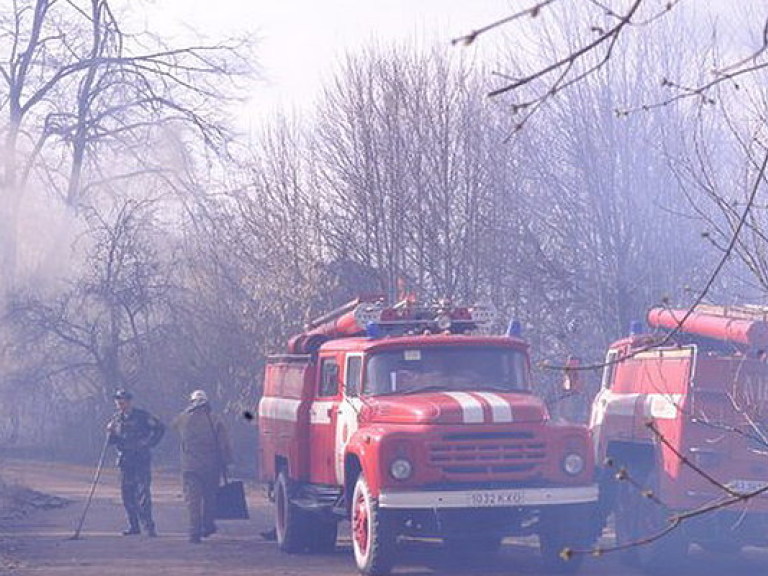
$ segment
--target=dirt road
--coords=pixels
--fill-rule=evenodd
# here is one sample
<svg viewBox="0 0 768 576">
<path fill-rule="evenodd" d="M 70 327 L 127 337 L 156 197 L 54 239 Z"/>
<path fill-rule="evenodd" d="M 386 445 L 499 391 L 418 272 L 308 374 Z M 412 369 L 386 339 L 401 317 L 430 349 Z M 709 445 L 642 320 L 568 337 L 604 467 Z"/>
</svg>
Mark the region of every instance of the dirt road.
<svg viewBox="0 0 768 576">
<path fill-rule="evenodd" d="M 185 514 L 178 479 L 174 473 L 155 472 L 154 495 L 159 538 L 125 537 L 119 534 L 125 523 L 119 497 L 117 477 L 113 469 L 105 471 L 82 531 L 82 539 L 70 540 L 81 514 L 92 476 L 91 469 L 65 464 L 15 460 L 3 462 L 3 477 L 43 492 L 72 500 L 72 504 L 63 508 L 35 512 L 23 518 L 5 522 L 0 527 L 0 573 L 16 576 L 33 575 L 60 576 L 144 576 L 158 574 L 173 576 L 192 576 L 205 574 L 298 576 L 303 575 L 339 576 L 355 574 L 346 525 L 342 526 L 340 543 L 334 554 L 288 556 L 278 552 L 275 544 L 262 539 L 257 535 L 271 526 L 270 507 L 257 486 L 249 486 L 249 503 L 252 519 L 247 521 L 220 521 L 218 533 L 200 545 L 188 544 L 185 531 Z M 447 560 L 439 545 L 415 545 L 405 551 L 406 563 L 395 570 L 395 574 L 471 576 L 494 574 L 544 575 L 532 541 L 506 541 L 500 559 L 480 567 L 457 565 Z M 689 572 L 698 576 L 713 575 L 746 576 L 765 572 L 768 567 L 768 554 L 762 550 L 748 549 L 738 557 L 713 556 L 694 549 Z M 587 558 L 581 573 L 598 576 L 639 574 L 620 565 L 613 555 L 600 558 Z"/>
</svg>

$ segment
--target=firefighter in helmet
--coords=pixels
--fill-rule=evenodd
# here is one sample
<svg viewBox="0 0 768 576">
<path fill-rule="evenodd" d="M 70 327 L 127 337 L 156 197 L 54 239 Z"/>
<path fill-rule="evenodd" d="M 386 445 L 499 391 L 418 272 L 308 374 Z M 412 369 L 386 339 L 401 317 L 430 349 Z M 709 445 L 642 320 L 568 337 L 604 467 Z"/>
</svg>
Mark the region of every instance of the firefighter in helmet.
<svg viewBox="0 0 768 576">
<path fill-rule="evenodd" d="M 207 394 L 202 390 L 196 390 L 189 396 L 189 405 L 173 420 L 173 427 L 179 432 L 180 440 L 183 490 L 188 510 L 189 526 L 189 541 L 194 544 L 200 543 L 201 539 L 213 535 L 217 529 L 214 521 L 217 489 L 222 476 L 226 474 L 226 467 L 233 462 L 231 446 L 225 426 L 221 418 L 212 411 Z"/>
</svg>

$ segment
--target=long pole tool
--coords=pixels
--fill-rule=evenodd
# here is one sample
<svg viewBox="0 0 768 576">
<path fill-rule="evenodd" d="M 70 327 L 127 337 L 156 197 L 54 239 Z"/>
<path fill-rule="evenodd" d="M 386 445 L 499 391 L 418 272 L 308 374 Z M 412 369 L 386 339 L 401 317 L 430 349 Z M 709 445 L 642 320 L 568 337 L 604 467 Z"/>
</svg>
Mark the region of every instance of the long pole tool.
<svg viewBox="0 0 768 576">
<path fill-rule="evenodd" d="M 80 539 L 80 534 L 95 491 L 100 478 L 104 463 L 106 453 L 109 442 L 109 433 L 107 433 L 102 447 L 101 452 L 91 485 L 89 493 L 76 529 L 74 533 L 68 540 L 76 540 Z"/>
</svg>

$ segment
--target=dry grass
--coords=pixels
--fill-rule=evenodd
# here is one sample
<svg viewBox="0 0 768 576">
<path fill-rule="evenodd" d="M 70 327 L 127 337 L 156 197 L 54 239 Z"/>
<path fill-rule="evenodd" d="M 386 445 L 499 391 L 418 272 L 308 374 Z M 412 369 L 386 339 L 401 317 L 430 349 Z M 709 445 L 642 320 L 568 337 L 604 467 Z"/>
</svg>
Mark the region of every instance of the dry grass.
<svg viewBox="0 0 768 576">
<path fill-rule="evenodd" d="M 0 477 L 0 528 L 4 524 L 11 520 L 20 518 L 35 510 L 59 508 L 67 505 L 71 502 L 64 498 L 49 495 L 18 485 L 8 483 Z"/>
<path fill-rule="evenodd" d="M 15 556 L 16 543 L 13 537 L 11 528 L 13 521 L 20 519 L 35 510 L 57 508 L 65 506 L 71 502 L 66 499 L 41 493 L 19 485 L 9 483 L 0 477 L 0 573 L 13 570 L 19 568 L 21 565 Z"/>
</svg>

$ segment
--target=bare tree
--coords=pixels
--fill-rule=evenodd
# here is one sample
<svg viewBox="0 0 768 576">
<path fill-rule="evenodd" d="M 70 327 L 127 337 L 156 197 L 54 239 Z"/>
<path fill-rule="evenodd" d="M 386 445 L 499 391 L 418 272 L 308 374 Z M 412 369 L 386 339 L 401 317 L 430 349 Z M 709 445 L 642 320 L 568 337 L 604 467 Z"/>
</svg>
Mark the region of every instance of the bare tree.
<svg viewBox="0 0 768 576">
<path fill-rule="evenodd" d="M 532 0 L 527 7 L 453 40 L 458 44 L 469 44 L 497 29 L 515 28 L 515 38 L 535 42 L 526 32 L 533 30 L 538 36 L 556 21 L 568 21 L 579 39 L 574 43 L 566 42 L 546 59 L 515 62 L 512 73 L 499 72 L 500 85 L 489 92 L 491 96 L 511 96 L 513 111 L 523 114 L 515 126 L 519 130 L 537 111 L 591 76 L 606 70 L 621 48 L 629 43 L 647 41 L 652 29 L 673 15 L 696 17 L 695 11 L 684 12 L 695 3 L 682 0 L 630 0 L 609 4 L 587 0 L 575 4 L 556 0 Z M 693 98 L 705 103 L 712 103 L 711 89 L 723 85 L 732 84 L 761 70 L 768 64 L 765 60 L 767 43 L 764 29 L 762 25 L 751 49 L 746 53 L 714 66 L 708 78 L 702 79 L 699 69 L 693 72 L 699 77 L 681 76 L 663 76 L 659 79 L 665 87 L 672 89 L 666 97 L 642 103 L 638 108 L 645 109 L 667 105 L 674 101 Z M 768 22 L 768 16 L 760 3 L 744 3 L 742 10 L 756 9 L 748 23 Z"/>
<path fill-rule="evenodd" d="M 763 95 L 758 91 L 751 99 L 747 93 L 743 100 L 699 116 L 692 130 L 679 136 L 687 152 L 673 157 L 675 170 L 690 208 L 701 224 L 702 235 L 716 252 L 725 253 L 739 228 L 740 232 L 733 246 L 730 267 L 731 274 L 742 276 L 741 287 L 730 278 L 728 293 L 732 302 L 761 298 L 768 288 L 768 246 L 766 232 L 766 205 L 761 195 L 751 200 L 755 193 L 754 175 L 759 173 L 765 157 L 766 105 Z M 766 183 L 758 182 L 758 188 Z"/>
<path fill-rule="evenodd" d="M 613 110 L 628 100 L 645 101 L 657 98 L 664 89 L 651 80 L 657 70 L 672 71 L 682 60 L 669 58 L 665 47 L 684 30 L 655 30 L 648 45 L 616 51 L 610 70 L 597 72 L 564 94 L 541 113 L 538 129 L 518 136 L 529 144 L 530 155 L 525 158 L 526 174 L 535 175 L 536 193 L 530 204 L 537 235 L 550 260 L 559 263 L 560 298 L 571 312 L 561 319 L 566 322 L 565 334 L 588 347 L 577 351 L 582 358 L 591 347 L 599 349 L 628 329 L 632 320 L 642 318 L 648 305 L 663 297 L 686 298 L 683 286 L 705 281 L 703 268 L 691 264 L 707 260 L 706 247 L 700 238 L 694 218 L 685 216 L 688 207 L 668 162 L 670 156 L 682 153 L 676 131 L 695 126 L 685 106 L 671 106 L 654 114 L 616 115 Z M 583 332 L 601 335 L 598 339 L 584 338 Z"/>
<path fill-rule="evenodd" d="M 11 375 L 19 392 L 40 385 L 48 390 L 47 398 L 64 397 L 76 403 L 92 399 L 103 406 L 113 390 L 123 386 L 136 388 L 148 394 L 162 396 L 162 391 L 154 390 L 156 379 L 153 373 L 152 345 L 162 337 L 163 327 L 170 319 L 169 304 L 171 265 L 162 261 L 156 250 L 158 232 L 152 203 L 141 203 L 129 200 L 107 218 L 94 210 L 89 215 L 93 242 L 88 251 L 88 268 L 80 279 L 56 298 L 42 298 L 31 294 L 25 297 L 18 295 L 10 306 L 9 318 L 15 328 L 17 341 L 21 343 L 16 354 L 25 356 L 26 360 L 19 363 L 20 373 Z"/>
<path fill-rule="evenodd" d="M 682 209 L 674 213 L 681 225 L 692 213 L 708 226 L 705 235 L 720 253 L 705 277 L 689 274 L 696 284 L 694 303 L 714 293 L 718 283 L 732 287 L 741 283 L 721 273 L 737 267 L 725 267 L 732 255 L 738 256 L 765 292 L 765 223 L 757 193 L 765 186 L 765 168 L 768 161 L 764 140 L 764 106 L 756 106 L 751 118 L 744 103 L 752 98 L 762 101 L 762 88 L 754 78 L 767 65 L 765 27 L 745 57 L 728 55 L 723 65 L 717 49 L 708 54 L 715 72 L 702 72 L 702 59 L 676 47 L 674 56 L 690 64 L 683 69 L 658 71 L 644 59 L 641 78 L 657 78 L 665 93 L 641 93 L 639 103 L 620 105 L 613 98 L 606 101 L 588 91 L 605 72 L 613 80 L 626 71 L 620 46 L 640 36 L 647 45 L 656 37 L 653 31 L 673 8 L 678 14 L 685 2 L 656 3 L 651 0 L 635 0 L 613 4 L 586 2 L 580 4 L 593 12 L 587 16 L 566 3 L 546 0 L 463 39 L 468 42 L 497 25 L 522 21 L 550 10 L 563 10 L 571 16 L 570 29 L 585 24 L 595 35 L 577 34 L 577 43 L 564 43 L 561 51 L 526 68 L 531 63 L 517 60 L 518 73 L 502 77 L 502 85 L 490 94 L 510 98 L 515 112 L 521 114 L 513 129 L 519 131 L 535 114 L 541 125 L 552 118 L 543 112 L 565 102 L 583 107 L 599 106 L 604 112 L 628 119 L 648 110 L 664 111 L 663 122 L 677 128 L 679 123 L 669 116 L 669 109 L 693 112 L 699 121 L 683 124 L 690 136 L 681 138 L 690 148 L 666 150 L 677 162 L 682 186 L 677 186 L 691 203 L 686 215 Z M 621 270 L 638 252 L 637 240 L 654 243 L 654 229 L 641 236 L 631 229 L 633 221 L 620 217 L 622 212 L 635 214 L 644 207 L 631 197 L 617 198 L 622 203 L 611 206 L 603 202 L 584 204 L 598 211 L 585 228 L 599 242 L 585 244 L 595 246 L 595 257 L 613 264 L 617 296 L 627 284 Z M 699 478 L 720 489 L 720 498 L 695 509 L 680 512 L 669 518 L 662 516 L 658 531 L 633 542 L 621 542 L 610 550 L 631 549 L 645 543 L 661 550 L 679 534 L 678 528 L 686 521 L 763 494 L 763 488 L 746 495 L 735 494 L 709 470 L 696 466 L 686 454 L 676 453 L 682 467 L 694 470 Z M 747 425 L 732 427 L 705 417 L 707 423 L 727 437 L 748 434 L 763 446 L 766 438 L 749 399 L 737 400 L 735 393 L 730 400 Z M 642 471 L 628 467 L 609 471 L 637 500 L 651 502 L 657 511 L 667 509 L 643 478 Z M 636 162 L 619 147 L 621 162 L 617 167 L 625 174 L 643 175 Z M 724 124 L 730 128 L 742 153 L 740 162 L 733 163 L 735 157 L 724 143 Z M 649 422 L 656 444 L 666 450 L 673 450 L 671 441 Z M 581 203 L 584 197 L 579 190 L 563 188 L 562 195 L 570 203 Z M 717 103 L 727 116 L 725 123 L 710 120 Z M 587 125 L 570 132 L 592 138 Z M 675 255 L 664 244 L 655 239 L 662 254 Z M 655 277 L 645 274 L 645 284 L 653 284 Z M 568 236 L 579 238 L 578 229 L 571 229 Z M 761 7 L 760 23 L 766 21 L 765 9 Z M 656 181 L 649 172 L 643 180 Z M 678 198 L 667 205 L 680 205 Z M 733 290 L 723 294 L 732 299 Z M 632 206 L 628 212 L 620 204 Z M 668 244 L 676 244 L 674 235 Z M 592 158 L 582 155 L 582 162 Z M 620 184 L 621 178 L 610 178 Z"/>
<path fill-rule="evenodd" d="M 510 46 L 510 72 L 499 72 L 499 85 L 489 93 L 510 103 L 516 118 L 512 131 L 518 131 L 533 118 L 548 119 L 543 111 L 584 96 L 584 89 L 601 77 L 613 78 L 627 69 L 622 63 L 628 52 L 644 44 L 671 47 L 684 36 L 687 43 L 668 49 L 664 66 L 638 66 L 639 77 L 660 89 L 602 102 L 604 113 L 614 113 L 624 118 L 654 110 L 659 114 L 670 108 L 690 114 L 695 120 L 673 126 L 690 137 L 681 139 L 688 152 L 680 148 L 667 152 L 685 174 L 686 195 L 690 203 L 689 210 L 708 225 L 707 235 L 719 249 L 730 244 L 729 233 L 735 231 L 743 217 L 727 188 L 737 181 L 745 182 L 758 171 L 764 147 L 762 131 L 765 107 L 758 104 L 764 98 L 758 77 L 767 64 L 765 24 L 756 29 L 755 24 L 768 22 L 768 14 L 761 3 L 743 2 L 737 8 L 721 6 L 719 22 L 707 11 L 718 6 L 684 1 L 629 0 L 609 5 L 589 0 L 577 3 L 548 0 L 538 2 L 456 40 L 468 44 L 496 29 L 514 29 L 516 41 L 535 47 L 543 38 L 548 43 L 546 50 L 526 58 L 516 57 L 517 51 Z M 716 187 L 712 172 L 719 172 L 708 148 L 729 133 L 739 134 L 742 157 L 738 180 L 732 168 L 727 184 Z M 755 275 L 758 283 L 762 283 L 759 217 L 752 213 L 744 215 L 750 224 L 744 229 L 752 240 L 735 242 L 734 251 Z M 727 117 L 725 122 L 711 120 L 720 111 Z M 738 194 L 743 197 L 752 188 L 745 183 Z M 744 124 L 745 103 L 750 127 L 734 125 Z M 726 19 L 735 24 L 735 29 L 724 29 Z"/>
<path fill-rule="evenodd" d="M 7 87 L 7 97 L 0 101 L 0 107 L 8 119 L 1 125 L 4 138 L 2 176 L 0 180 L 0 266 L 5 291 L 13 286 L 16 268 L 17 220 L 22 199 L 32 184 L 57 192 L 66 205 L 76 210 L 83 205 L 85 194 L 115 182 L 127 180 L 139 174 L 167 172 L 167 167 L 152 161 L 146 145 L 159 130 L 189 133 L 217 153 L 225 153 L 229 134 L 217 110 L 232 99 L 234 79 L 253 70 L 245 56 L 246 43 L 235 42 L 169 49 L 147 34 L 135 36 L 123 30 L 108 0 L 85 0 L 63 3 L 52 0 L 14 0 L 11 6 L 0 10 L 2 33 L 0 74 Z M 116 170 L 115 155 L 122 157 L 126 170 Z M 89 162 L 86 181 L 84 170 Z"/>
<path fill-rule="evenodd" d="M 500 167 L 489 144 L 497 138 L 491 112 L 479 98 L 473 72 L 467 64 L 450 60 L 436 51 L 421 54 L 375 49 L 358 58 L 349 57 L 334 87 L 325 92 L 317 138 L 324 179 L 322 186 L 329 240 L 334 253 L 380 271 L 383 292 L 396 296 L 403 281 L 424 294 L 471 299 L 488 296 L 478 255 L 486 246 L 487 223 L 493 216 L 493 194 L 506 184 L 494 170 Z"/>
</svg>

